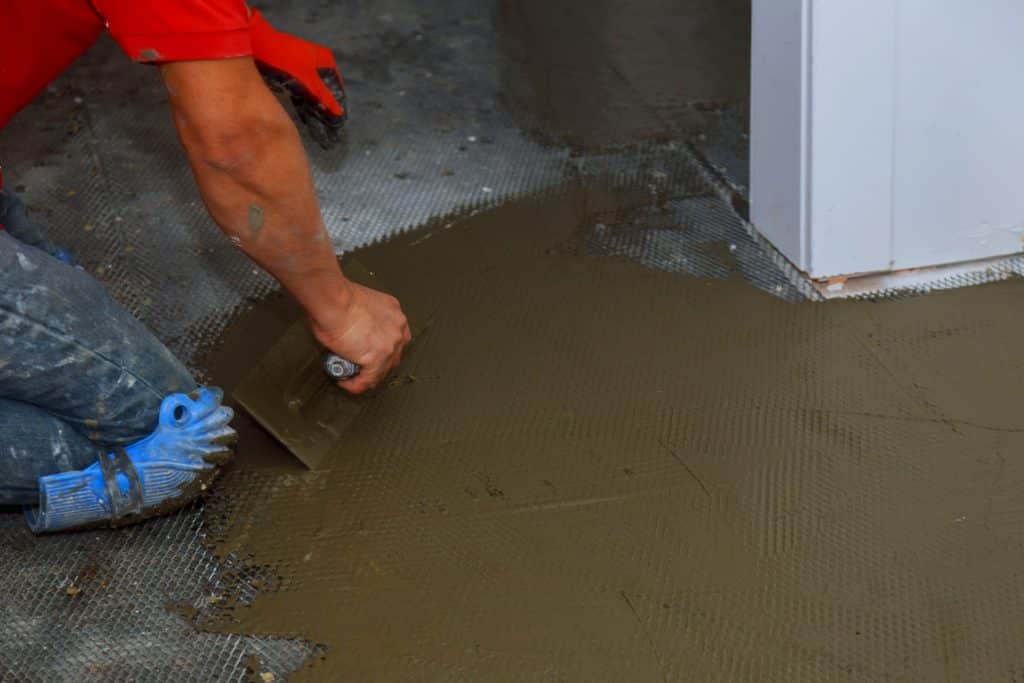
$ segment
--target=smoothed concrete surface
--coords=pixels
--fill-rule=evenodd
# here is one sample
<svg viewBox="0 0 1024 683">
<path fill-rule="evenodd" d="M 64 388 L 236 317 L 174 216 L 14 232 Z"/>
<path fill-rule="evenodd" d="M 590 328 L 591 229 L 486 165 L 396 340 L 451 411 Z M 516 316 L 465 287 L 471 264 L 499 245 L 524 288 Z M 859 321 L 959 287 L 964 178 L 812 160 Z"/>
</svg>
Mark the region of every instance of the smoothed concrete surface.
<svg viewBox="0 0 1024 683">
<path fill-rule="evenodd" d="M 327 645 L 326 657 L 294 680 L 685 680 L 1001 680 L 1019 668 L 1024 554 L 1020 509 L 1024 420 L 1016 400 L 1024 377 L 1021 280 L 887 303 L 786 303 L 736 278 L 710 280 L 653 270 L 621 259 L 581 255 L 574 245 L 602 215 L 651 203 L 650 196 L 590 182 L 423 230 L 353 254 L 418 317 L 427 313 L 432 321 L 395 376 L 340 436 L 323 472 L 303 472 L 265 435 L 242 433 L 238 466 L 211 501 L 217 550 L 275 568 L 277 584 L 248 607 L 225 610 L 209 629 L 232 632 L 299 636 Z M 222 353 L 229 376 L 289 319 L 287 303 L 273 302 L 238 322 Z"/>
</svg>

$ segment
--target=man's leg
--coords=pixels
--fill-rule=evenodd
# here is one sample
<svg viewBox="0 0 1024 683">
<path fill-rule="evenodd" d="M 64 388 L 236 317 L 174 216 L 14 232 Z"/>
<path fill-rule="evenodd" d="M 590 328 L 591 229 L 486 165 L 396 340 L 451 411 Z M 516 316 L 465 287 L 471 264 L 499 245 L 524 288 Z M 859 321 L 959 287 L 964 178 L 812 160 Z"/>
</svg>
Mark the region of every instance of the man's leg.
<svg viewBox="0 0 1024 683">
<path fill-rule="evenodd" d="M 103 30 L 103 23 L 86 0 L 0 0 L 0 128 L 4 127 L 11 117 L 31 101 L 44 87 L 93 44 Z"/>
<path fill-rule="evenodd" d="M 2 186 L 2 178 L 0 178 L 0 227 L 21 242 L 37 248 L 53 256 L 64 263 L 73 264 L 74 260 L 70 253 L 54 244 L 29 220 L 25 206 L 16 194 Z"/>
<path fill-rule="evenodd" d="M 41 251 L 0 232 L 0 397 L 41 407 L 99 446 L 124 446 L 153 431 L 161 403 L 167 394 L 191 392 L 197 386 L 187 370 L 145 327 L 109 297 L 101 285 L 82 270 L 65 265 Z"/>
<path fill-rule="evenodd" d="M 133 317 L 106 295 L 102 287 L 82 270 L 71 267 L 5 233 L 0 233 L 0 396 L 5 399 L 0 409 L 14 417 L 0 417 L 0 487 L 8 501 L 27 500 L 26 519 L 35 532 L 132 522 L 176 509 L 204 490 L 229 455 L 234 433 L 230 426 L 231 410 L 221 406 L 220 391 L 197 387 L 186 369 Z M 38 481 L 34 500 L 29 489 L 33 475 Z M 18 427 L 8 423 L 22 418 Z"/>
<path fill-rule="evenodd" d="M 44 410 L 35 406 L 0 398 L 0 506 L 13 505 L 36 505 L 39 501 L 39 478 L 53 473 L 82 470 L 96 462 L 101 453 L 101 449 L 70 427 Z"/>
</svg>

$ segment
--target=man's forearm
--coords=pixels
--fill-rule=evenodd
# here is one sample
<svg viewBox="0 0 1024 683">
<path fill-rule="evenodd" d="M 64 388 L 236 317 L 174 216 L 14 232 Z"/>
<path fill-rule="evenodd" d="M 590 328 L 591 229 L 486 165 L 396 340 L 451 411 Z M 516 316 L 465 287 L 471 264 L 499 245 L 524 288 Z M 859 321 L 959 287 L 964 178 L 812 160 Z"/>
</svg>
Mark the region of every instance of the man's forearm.
<svg viewBox="0 0 1024 683">
<path fill-rule="evenodd" d="M 400 362 L 402 349 L 411 340 L 408 325 L 398 301 L 389 295 L 348 282 L 342 274 L 321 219 L 308 164 L 296 128 L 261 79 L 251 58 L 172 63 L 162 66 L 176 125 L 208 211 L 224 232 L 255 261 L 277 278 L 307 312 L 313 333 L 323 346 L 361 366 L 358 376 L 339 382 L 344 389 L 359 394 L 375 386 Z"/>
<path fill-rule="evenodd" d="M 213 219 L 235 244 L 282 283 L 316 321 L 345 310 L 350 289 L 341 272 L 320 215 L 305 154 L 296 129 L 276 99 L 259 81 L 246 89 L 245 82 L 260 78 L 254 68 L 240 67 L 238 88 L 224 94 L 231 102 L 210 103 L 199 112 L 186 106 L 176 106 L 174 93 L 177 88 L 174 74 L 167 77 L 176 124 L 205 203 Z M 228 121 L 217 120 L 221 115 L 233 117 Z"/>
</svg>

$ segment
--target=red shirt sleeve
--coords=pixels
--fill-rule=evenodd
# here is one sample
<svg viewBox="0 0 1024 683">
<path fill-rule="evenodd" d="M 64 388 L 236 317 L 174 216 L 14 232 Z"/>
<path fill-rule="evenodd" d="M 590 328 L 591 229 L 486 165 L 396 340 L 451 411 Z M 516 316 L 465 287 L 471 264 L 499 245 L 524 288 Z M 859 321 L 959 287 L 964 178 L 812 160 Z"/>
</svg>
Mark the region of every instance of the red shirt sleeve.
<svg viewBox="0 0 1024 683">
<path fill-rule="evenodd" d="M 89 0 L 101 16 L 109 33 L 129 58 L 139 62 L 154 63 L 238 57 L 252 54 L 249 26 L 250 14 L 244 0 Z"/>
</svg>

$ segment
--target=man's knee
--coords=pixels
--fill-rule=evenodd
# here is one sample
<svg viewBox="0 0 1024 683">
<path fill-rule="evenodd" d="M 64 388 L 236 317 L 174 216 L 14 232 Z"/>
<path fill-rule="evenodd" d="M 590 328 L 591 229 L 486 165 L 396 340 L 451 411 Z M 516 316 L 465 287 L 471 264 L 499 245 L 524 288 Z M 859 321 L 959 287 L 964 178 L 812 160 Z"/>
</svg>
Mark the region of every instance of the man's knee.
<svg viewBox="0 0 1024 683">
<path fill-rule="evenodd" d="M 97 443 L 116 446 L 136 440 L 153 429 L 161 400 L 169 394 L 192 391 L 197 385 L 186 368 L 134 317 L 109 297 L 102 285 L 82 270 L 66 266 L 0 232 L 0 396 L 42 406 Z"/>
</svg>

